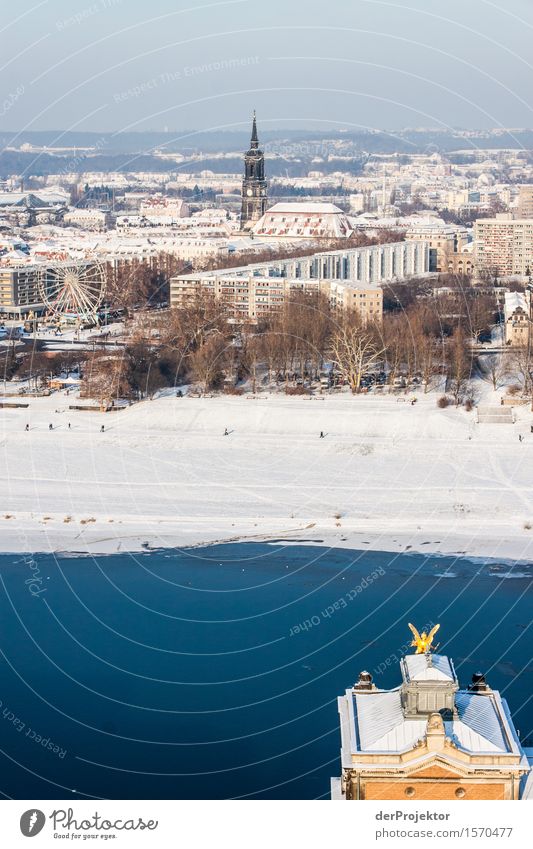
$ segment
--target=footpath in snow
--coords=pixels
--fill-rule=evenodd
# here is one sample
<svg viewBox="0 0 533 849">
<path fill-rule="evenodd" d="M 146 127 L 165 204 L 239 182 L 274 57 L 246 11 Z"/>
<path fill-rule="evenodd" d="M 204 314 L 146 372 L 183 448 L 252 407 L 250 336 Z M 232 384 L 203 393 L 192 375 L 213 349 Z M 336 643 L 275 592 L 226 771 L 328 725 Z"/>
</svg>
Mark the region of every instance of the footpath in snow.
<svg viewBox="0 0 533 849">
<path fill-rule="evenodd" d="M 48 398 L 28 398 L 29 409 L 0 409 L 2 503 L 0 509 L 0 551 L 113 552 L 162 547 L 184 547 L 234 539 L 281 539 L 361 549 L 454 553 L 525 561 L 533 557 L 533 416 L 527 407 L 515 407 L 515 423 L 477 424 L 476 413 L 452 407 L 437 409 L 435 393 L 419 394 L 415 406 L 406 398 L 343 395 L 311 398 L 281 396 L 190 398 L 163 397 L 108 414 L 68 411 L 72 398 L 58 392 Z M 499 405 L 500 393 L 486 393 L 483 403 Z"/>
</svg>

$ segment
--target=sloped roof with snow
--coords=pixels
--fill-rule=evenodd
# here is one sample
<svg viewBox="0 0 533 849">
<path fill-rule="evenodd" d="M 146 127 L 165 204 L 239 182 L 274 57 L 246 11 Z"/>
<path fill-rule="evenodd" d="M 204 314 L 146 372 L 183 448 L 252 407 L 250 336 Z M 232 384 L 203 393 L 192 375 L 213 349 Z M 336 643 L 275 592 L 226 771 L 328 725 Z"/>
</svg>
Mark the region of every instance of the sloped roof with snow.
<svg viewBox="0 0 533 849">
<path fill-rule="evenodd" d="M 413 747 L 417 741 L 423 737 L 426 729 L 426 722 L 415 720 L 406 722 L 403 714 L 399 690 L 359 694 L 354 694 L 354 715 L 357 726 L 357 738 L 360 744 L 359 751 L 403 751 Z"/>
<path fill-rule="evenodd" d="M 323 238 L 334 239 L 349 236 L 353 230 L 348 216 L 338 207 L 330 203 L 278 203 L 271 207 L 253 227 L 253 231 L 256 236 L 295 238 Z"/>
<path fill-rule="evenodd" d="M 311 202 L 301 203 L 296 202 L 292 203 L 277 203 L 268 209 L 267 214 L 311 215 L 320 214 L 318 215 L 331 214 L 344 214 L 342 210 L 334 204 L 330 203 Z"/>
<path fill-rule="evenodd" d="M 427 719 L 406 719 L 402 710 L 400 689 L 390 691 L 378 691 L 366 693 L 347 691 L 347 697 L 352 698 L 354 705 L 355 738 L 357 742 L 357 752 L 401 752 L 411 749 L 426 735 Z M 444 722 L 446 735 L 458 748 L 470 753 L 515 753 L 516 745 L 507 729 L 507 719 L 502 710 L 498 694 L 479 695 L 468 691 L 459 691 L 456 695 L 456 705 L 459 718 Z"/>
<path fill-rule="evenodd" d="M 506 292 L 505 294 L 504 309 L 506 318 L 518 310 L 521 310 L 527 313 L 529 312 L 526 296 L 523 292 Z"/>
<path fill-rule="evenodd" d="M 471 755 L 515 755 L 525 764 L 525 757 L 507 704 L 498 691 L 487 688 L 482 691 L 458 689 L 456 673 L 451 659 L 443 655 L 409 655 L 401 659 L 401 668 L 404 681 L 402 686 L 389 690 L 372 689 L 366 691 L 355 688 L 347 690 L 345 696 L 339 699 L 343 745 L 343 763 L 351 763 L 353 756 L 362 753 L 386 754 L 410 751 L 427 736 L 427 726 L 431 713 L 423 710 L 416 714 L 404 707 L 412 688 L 430 691 L 453 693 L 453 714 L 443 715 L 443 724 L 446 737 L 460 750 Z"/>
<path fill-rule="evenodd" d="M 403 660 L 403 666 L 407 673 L 408 680 L 415 681 L 454 681 L 456 678 L 451 662 L 448 657 L 435 654 L 421 654 L 417 655 L 408 655 Z"/>
</svg>

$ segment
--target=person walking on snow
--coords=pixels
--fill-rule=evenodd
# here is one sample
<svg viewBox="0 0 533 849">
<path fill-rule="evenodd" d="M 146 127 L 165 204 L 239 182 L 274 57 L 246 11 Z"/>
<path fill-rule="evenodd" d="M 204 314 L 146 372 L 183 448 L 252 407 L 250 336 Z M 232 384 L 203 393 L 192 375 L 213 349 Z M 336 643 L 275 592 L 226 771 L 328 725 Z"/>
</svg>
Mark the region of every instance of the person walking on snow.
<svg viewBox="0 0 533 849">
<path fill-rule="evenodd" d="M 228 429 L 227 431 L 227 427 L 226 429 L 225 427 L 224 436 L 228 436 L 229 434 Z"/>
</svg>

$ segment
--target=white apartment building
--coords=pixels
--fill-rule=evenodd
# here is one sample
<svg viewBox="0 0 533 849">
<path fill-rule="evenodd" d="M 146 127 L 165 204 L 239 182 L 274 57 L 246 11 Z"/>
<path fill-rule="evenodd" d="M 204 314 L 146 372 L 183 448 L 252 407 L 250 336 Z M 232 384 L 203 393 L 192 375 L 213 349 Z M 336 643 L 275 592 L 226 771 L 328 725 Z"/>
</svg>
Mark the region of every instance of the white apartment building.
<svg viewBox="0 0 533 849">
<path fill-rule="evenodd" d="M 455 254 L 461 253 L 470 241 L 470 234 L 466 227 L 449 225 L 439 221 L 433 223 L 426 223 L 414 224 L 406 231 L 406 240 L 425 241 L 429 244 L 430 252 L 430 270 L 444 273 L 450 271 L 450 259 Z"/>
<path fill-rule="evenodd" d="M 164 224 L 176 222 L 183 218 L 189 217 L 190 213 L 188 205 L 181 198 L 171 198 L 160 195 L 157 195 L 146 198 L 141 204 L 139 210 L 139 215 L 154 224 Z"/>
<path fill-rule="evenodd" d="M 533 184 L 524 184 L 519 186 L 518 209 L 518 217 L 521 219 L 533 219 Z"/>
<path fill-rule="evenodd" d="M 383 290 L 378 286 L 366 286 L 346 281 L 324 280 L 257 275 L 247 273 L 249 267 L 209 273 L 204 275 L 189 275 L 173 278 L 171 282 L 171 306 L 176 307 L 184 306 L 198 291 L 209 293 L 218 300 L 224 303 L 229 315 L 241 321 L 256 322 L 269 313 L 280 309 L 293 292 L 300 291 L 312 294 L 321 293 L 328 297 L 333 308 L 348 308 L 357 311 L 364 322 L 381 322 L 383 307 Z"/>
<path fill-rule="evenodd" d="M 235 317 L 256 322 L 265 313 L 280 308 L 290 292 L 296 289 L 312 292 L 322 292 L 329 298 L 332 306 L 356 309 L 365 321 L 380 321 L 382 317 L 383 293 L 380 284 L 427 273 L 429 269 L 429 247 L 427 243 L 413 241 L 318 253 L 308 256 L 253 264 L 243 267 L 176 276 L 170 280 L 170 302 L 173 307 L 183 306 L 189 298 L 200 291 L 211 293 L 217 299 L 224 301 L 230 313 Z"/>
<path fill-rule="evenodd" d="M 81 228 L 87 230 L 104 232 L 109 227 L 111 220 L 109 213 L 101 210 L 93 209 L 74 209 L 64 214 L 63 220 L 66 225 Z"/>
<path fill-rule="evenodd" d="M 478 274 L 488 273 L 493 276 L 529 276 L 533 271 L 533 219 L 513 219 L 509 216 L 501 216 L 490 219 L 479 219 L 475 225 L 475 258 L 476 270 Z"/>
</svg>

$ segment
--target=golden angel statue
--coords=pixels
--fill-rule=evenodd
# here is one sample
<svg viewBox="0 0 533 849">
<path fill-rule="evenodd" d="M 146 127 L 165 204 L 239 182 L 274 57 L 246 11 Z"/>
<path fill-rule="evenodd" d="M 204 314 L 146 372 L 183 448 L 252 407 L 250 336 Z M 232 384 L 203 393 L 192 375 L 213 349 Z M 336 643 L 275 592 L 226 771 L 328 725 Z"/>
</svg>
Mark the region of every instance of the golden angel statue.
<svg viewBox="0 0 533 849">
<path fill-rule="evenodd" d="M 415 654 L 426 654 L 436 649 L 433 645 L 433 639 L 440 627 L 440 624 L 435 625 L 428 634 L 424 631 L 420 634 L 416 628 L 411 623 L 407 623 L 412 633 L 414 638 L 410 645 L 417 648 Z"/>
</svg>

